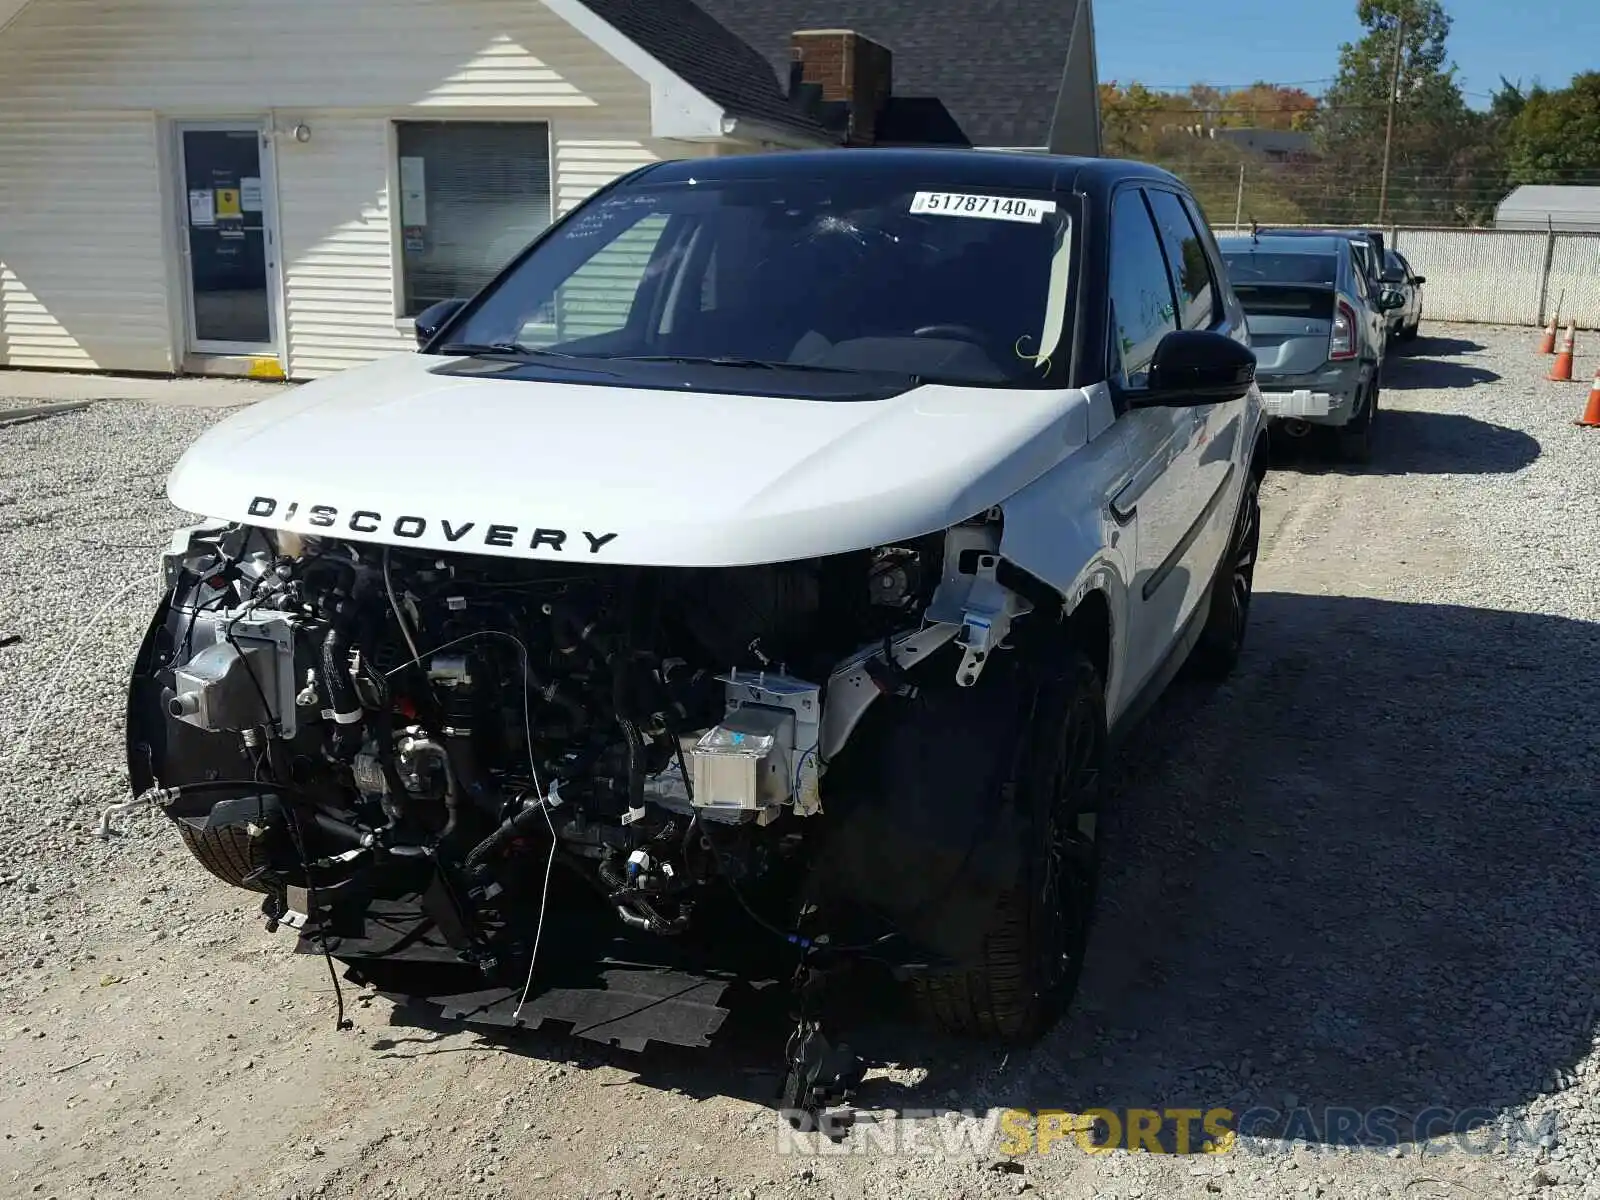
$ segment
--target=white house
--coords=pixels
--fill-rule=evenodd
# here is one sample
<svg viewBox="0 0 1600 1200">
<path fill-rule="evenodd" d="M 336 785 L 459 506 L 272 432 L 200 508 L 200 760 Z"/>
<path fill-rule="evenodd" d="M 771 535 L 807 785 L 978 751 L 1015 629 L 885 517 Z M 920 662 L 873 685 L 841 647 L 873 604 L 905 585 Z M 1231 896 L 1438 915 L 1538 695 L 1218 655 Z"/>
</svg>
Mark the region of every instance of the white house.
<svg viewBox="0 0 1600 1200">
<path fill-rule="evenodd" d="M 693 0 L 0 0 L 0 366 L 169 373 L 204 372 L 311 378 L 412 346 L 409 318 L 436 299 L 472 293 L 548 223 L 620 173 L 658 159 L 859 143 L 895 126 L 902 140 L 983 144 L 960 123 L 1043 144 L 1067 106 L 1062 82 L 1075 30 L 1087 23 L 1087 5 L 1002 2 L 1034 14 L 1028 23 L 981 20 L 947 31 L 999 62 L 1027 62 L 1031 71 L 958 72 L 963 90 L 951 106 L 921 90 L 896 107 L 890 100 L 890 45 L 919 45 L 915 30 L 973 8 L 964 0 L 838 0 L 878 21 L 876 35 L 835 28 L 805 32 L 814 3 L 754 5 L 771 24 L 736 32 L 737 2 L 715 17 Z M 906 59 L 914 80 L 938 79 L 941 65 Z M 921 133 L 916 119 L 932 107 L 950 129 Z M 1082 35 L 1075 62 L 1093 51 Z M 784 58 L 797 63 L 780 83 Z"/>
</svg>

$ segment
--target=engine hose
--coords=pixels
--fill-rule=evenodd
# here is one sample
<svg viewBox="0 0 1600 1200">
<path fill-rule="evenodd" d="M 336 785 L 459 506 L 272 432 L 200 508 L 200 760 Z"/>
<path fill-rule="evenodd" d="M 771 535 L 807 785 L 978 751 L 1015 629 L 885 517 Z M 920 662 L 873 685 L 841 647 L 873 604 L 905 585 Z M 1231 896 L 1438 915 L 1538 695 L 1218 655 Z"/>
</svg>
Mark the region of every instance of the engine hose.
<svg viewBox="0 0 1600 1200">
<path fill-rule="evenodd" d="M 581 730 L 586 727 L 588 720 L 587 713 L 578 701 L 562 692 L 557 683 L 547 683 L 529 667 L 524 667 L 525 686 L 547 704 L 552 704 L 562 710 L 570 720 L 574 731 Z"/>
<path fill-rule="evenodd" d="M 501 823 L 497 828 L 469 851 L 463 860 L 463 867 L 470 871 L 478 866 L 487 858 L 511 840 L 528 832 L 545 816 L 543 803 L 535 802 Z"/>
<path fill-rule="evenodd" d="M 159 790 L 153 796 L 156 802 L 165 806 L 174 803 L 183 796 L 218 791 L 256 791 L 259 796 L 276 796 L 284 793 L 301 795 L 309 800 L 308 794 L 293 786 L 284 787 L 259 781 L 231 780 L 206 780 Z M 312 803 L 306 803 L 303 807 L 309 810 L 312 824 L 319 830 L 340 842 L 347 843 L 353 848 L 367 846 L 372 835 L 372 831 L 338 819 Z"/>
<path fill-rule="evenodd" d="M 369 719 L 376 748 L 376 755 L 387 790 L 383 803 L 383 810 L 387 818 L 387 824 L 383 827 L 386 832 L 397 828 L 406 815 L 403 807 L 408 798 L 408 793 L 401 778 L 395 761 L 392 713 L 380 711 L 372 714 Z"/>
<path fill-rule="evenodd" d="M 615 908 L 618 916 L 626 925 L 647 932 L 652 932 L 650 922 L 648 918 L 632 911 L 622 904 L 617 904 Z"/>
<path fill-rule="evenodd" d="M 598 631 L 597 622 L 584 619 L 568 604 L 557 601 L 547 606 L 547 614 L 550 618 L 552 641 L 557 651 L 564 655 L 571 655 L 582 649 L 586 649 L 603 659 L 611 658 L 613 650 L 611 639 Z"/>
<path fill-rule="evenodd" d="M 597 867 L 597 873 L 602 881 L 610 890 L 612 894 L 628 890 L 630 886 L 624 874 L 616 867 L 614 858 L 607 857 L 599 860 Z"/>
<path fill-rule="evenodd" d="M 441 846 L 446 845 L 453 840 L 459 826 L 460 802 L 458 789 L 451 785 L 446 791 L 444 802 L 446 809 L 446 821 L 439 833 L 437 840 Z"/>
<path fill-rule="evenodd" d="M 319 830 L 340 841 L 347 842 L 353 847 L 367 846 L 370 833 L 332 816 L 321 809 L 312 809 L 311 822 Z"/>
<path fill-rule="evenodd" d="M 622 655 L 612 658 L 612 701 L 617 724 L 626 742 L 629 780 L 628 801 L 630 809 L 637 810 L 643 806 L 645 774 L 642 759 L 644 740 L 631 716 L 632 708 L 628 687 L 627 661 Z"/>
<path fill-rule="evenodd" d="M 152 796 L 155 802 L 166 808 L 183 796 L 218 791 L 259 791 L 265 794 L 288 793 L 300 795 L 309 802 L 301 807 L 310 809 L 314 825 L 331 836 L 355 846 L 369 846 L 383 853 L 397 857 L 425 857 L 430 853 L 426 847 L 401 845 L 396 846 L 384 845 L 382 835 L 389 828 L 374 830 L 344 822 L 315 806 L 315 798 L 304 789 L 291 784 L 283 785 L 261 781 L 220 779 L 200 781 L 158 790 Z"/>
<path fill-rule="evenodd" d="M 383 805 L 387 819 L 385 829 L 393 829 L 399 826 L 404 815 L 401 806 L 408 797 L 404 783 L 400 776 L 391 752 L 380 756 L 380 767 L 393 804 Z"/>
<path fill-rule="evenodd" d="M 644 738 L 632 721 L 624 720 L 620 722 L 627 740 L 627 753 L 629 776 L 629 809 L 637 810 L 643 807 L 645 774 L 643 763 Z"/>
<path fill-rule="evenodd" d="M 631 927 L 662 936 L 674 935 L 684 930 L 689 924 L 688 914 L 681 914 L 670 920 L 662 917 L 649 900 L 635 894 L 615 903 L 616 911 L 623 922 Z"/>
<path fill-rule="evenodd" d="M 337 625 L 328 631 L 321 646 L 322 678 L 328 698 L 331 718 L 338 727 L 331 741 L 335 756 L 344 760 L 353 756 L 360 743 L 360 728 L 364 715 L 348 666 L 349 638 Z"/>
<path fill-rule="evenodd" d="M 470 698 L 461 694 L 459 689 L 452 688 L 444 708 L 445 732 L 443 747 L 448 775 L 453 776 L 448 783 L 445 799 L 447 819 L 438 839 L 443 844 L 454 837 L 459 826 L 462 792 L 481 804 L 487 793 L 479 777 L 478 760 L 472 731 L 475 715 Z"/>
<path fill-rule="evenodd" d="M 614 858 L 608 857 L 597 862 L 597 874 L 610 891 L 608 898 L 614 905 L 619 916 L 630 927 L 662 936 L 675 934 L 688 927 L 689 917 L 684 913 L 671 920 L 664 918 L 649 900 L 627 880 L 625 874 L 619 871 Z"/>
</svg>

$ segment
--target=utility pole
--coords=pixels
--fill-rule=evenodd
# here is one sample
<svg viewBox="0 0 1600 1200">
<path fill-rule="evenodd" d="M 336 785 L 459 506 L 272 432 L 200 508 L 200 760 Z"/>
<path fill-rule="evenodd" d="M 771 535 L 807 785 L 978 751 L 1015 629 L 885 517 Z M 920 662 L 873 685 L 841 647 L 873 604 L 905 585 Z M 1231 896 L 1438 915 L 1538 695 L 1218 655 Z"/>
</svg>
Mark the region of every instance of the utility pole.
<svg viewBox="0 0 1600 1200">
<path fill-rule="evenodd" d="M 1242 220 L 1244 201 L 1246 170 L 1245 164 L 1241 162 L 1239 170 L 1239 177 L 1234 228 L 1236 234 L 1242 227 Z"/>
<path fill-rule="evenodd" d="M 1377 222 L 1382 226 L 1387 212 L 1387 197 L 1391 162 L 1392 144 L 1398 99 L 1404 41 L 1405 23 L 1403 13 L 1397 16 L 1395 52 L 1388 104 L 1387 122 Z"/>
</svg>

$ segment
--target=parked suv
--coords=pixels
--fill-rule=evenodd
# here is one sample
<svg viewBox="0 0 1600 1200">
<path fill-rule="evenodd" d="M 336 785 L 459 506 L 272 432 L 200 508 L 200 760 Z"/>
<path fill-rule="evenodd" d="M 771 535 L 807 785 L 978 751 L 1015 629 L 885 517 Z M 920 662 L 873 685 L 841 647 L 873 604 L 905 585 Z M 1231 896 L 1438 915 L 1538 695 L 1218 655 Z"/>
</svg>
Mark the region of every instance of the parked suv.
<svg viewBox="0 0 1600 1200">
<path fill-rule="evenodd" d="M 1386 312 L 1402 301 L 1396 293 L 1372 299 L 1352 242 L 1343 236 L 1262 236 L 1222 238 L 1220 246 L 1233 287 L 1246 312 L 1265 406 L 1279 429 L 1288 436 L 1308 436 L 1316 427 L 1326 430 L 1343 457 L 1359 463 L 1369 459 L 1380 393 L 1380 367 L 1385 339 Z"/>
<path fill-rule="evenodd" d="M 223 421 L 187 450 L 167 483 L 177 505 L 212 517 L 179 536 L 165 562 L 168 588 L 132 675 L 127 739 L 133 792 L 158 800 L 200 862 L 227 882 L 262 893 L 265 916 L 393 994 L 424 994 L 478 1022 L 582 1021 L 611 1041 L 705 1043 L 725 1015 L 716 1002 L 752 946 L 803 985 L 785 1098 L 803 1110 L 847 1085 L 850 1072 L 816 1026 L 816 973 L 864 961 L 897 969 L 930 1019 L 953 1030 L 1023 1040 L 1044 1030 L 1072 992 L 1090 918 L 1104 763 L 1180 667 L 1223 677 L 1238 661 L 1250 609 L 1267 439 L 1244 317 L 1198 205 L 1178 178 L 1139 164 L 1018 154 L 864 149 L 656 163 L 605 187 L 543 233 L 474 298 L 444 302 L 417 318 L 421 350 L 318 381 Z"/>
</svg>

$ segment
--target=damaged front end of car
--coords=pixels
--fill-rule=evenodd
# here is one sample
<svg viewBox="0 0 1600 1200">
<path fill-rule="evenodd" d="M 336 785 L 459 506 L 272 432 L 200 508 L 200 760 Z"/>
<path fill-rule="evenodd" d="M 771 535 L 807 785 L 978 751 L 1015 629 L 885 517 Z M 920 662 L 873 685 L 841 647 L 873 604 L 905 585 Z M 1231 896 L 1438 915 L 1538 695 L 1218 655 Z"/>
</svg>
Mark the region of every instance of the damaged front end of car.
<svg viewBox="0 0 1600 1200">
<path fill-rule="evenodd" d="M 1012 622 L 1032 609 L 999 554 L 1001 516 L 995 510 L 939 533 L 855 552 L 759 567 L 663 568 L 443 553 L 229 522 L 181 530 L 164 560 L 167 592 L 134 665 L 128 704 L 128 757 L 133 792 L 163 808 L 196 858 L 223 882 L 260 893 L 269 930 L 288 925 L 306 948 L 342 959 L 360 977 L 393 979 L 396 963 L 463 965 L 518 1004 L 511 1019 L 537 1024 L 537 1000 L 524 1018 L 539 941 L 557 906 L 608 911 L 618 932 L 691 941 L 738 908 L 798 956 L 802 998 L 831 952 L 862 944 L 904 971 L 941 956 L 936 921 L 901 929 L 893 919 L 900 879 L 925 868 L 938 823 L 866 853 L 888 864 L 882 872 L 835 873 L 829 862 L 874 798 L 853 762 L 872 758 L 873 707 L 910 704 L 929 683 L 970 689 L 1007 644 Z M 799 1107 L 848 1077 L 803 1003 L 789 1057 Z M 953 830 L 942 853 L 960 862 L 969 834 Z"/>
</svg>

